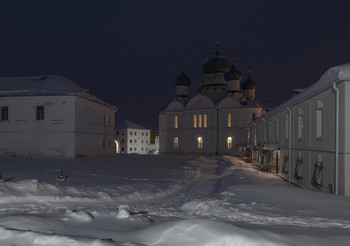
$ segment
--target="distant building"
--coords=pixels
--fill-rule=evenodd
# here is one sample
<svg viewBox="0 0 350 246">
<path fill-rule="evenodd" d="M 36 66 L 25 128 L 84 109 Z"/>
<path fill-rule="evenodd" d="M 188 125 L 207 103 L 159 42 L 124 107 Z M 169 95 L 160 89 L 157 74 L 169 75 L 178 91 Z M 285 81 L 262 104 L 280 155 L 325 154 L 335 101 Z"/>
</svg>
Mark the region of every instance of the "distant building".
<svg viewBox="0 0 350 246">
<path fill-rule="evenodd" d="M 113 154 L 115 149 L 114 142 L 114 115 L 117 110 L 117 108 L 103 101 L 92 94 L 90 90 L 84 89 L 68 79 L 59 75 L 51 75 L 53 76 L 29 77 L 14 77 L 0 78 L 0 108 L 1 112 L 0 125 L 0 154 L 39 155 L 56 155 L 74 157 L 78 156 L 101 155 Z"/>
<path fill-rule="evenodd" d="M 151 130 L 144 127 L 133 122 L 123 119 L 117 119 L 115 122 L 115 133 L 116 153 L 137 154 L 156 154 L 158 153 L 154 138 L 151 138 Z M 159 143 L 158 148 L 159 150 Z"/>
<path fill-rule="evenodd" d="M 257 84 L 251 77 L 250 70 L 245 81 L 241 84 L 242 73 L 235 67 L 234 62 L 219 54 L 217 42 L 215 54 L 211 57 L 204 61 L 202 66 L 203 84 L 198 89 L 198 95 L 192 98 L 189 97 L 189 87 L 192 80 L 185 74 L 184 69 L 175 81 L 176 89 L 176 97 L 159 115 L 160 153 L 197 153 L 220 154 L 233 154 L 237 152 L 237 147 L 239 143 L 239 129 L 249 123 L 252 119 L 261 115 L 263 108 L 255 101 L 255 95 Z"/>
<path fill-rule="evenodd" d="M 350 196 L 350 68 L 350 64 L 345 64 L 328 69 L 317 82 L 304 90 L 300 91 L 288 100 L 250 123 L 240 130 L 240 134 L 242 146 L 240 153 L 260 164 L 259 168 L 278 173 L 290 181 L 315 190 L 342 195 Z"/>
</svg>

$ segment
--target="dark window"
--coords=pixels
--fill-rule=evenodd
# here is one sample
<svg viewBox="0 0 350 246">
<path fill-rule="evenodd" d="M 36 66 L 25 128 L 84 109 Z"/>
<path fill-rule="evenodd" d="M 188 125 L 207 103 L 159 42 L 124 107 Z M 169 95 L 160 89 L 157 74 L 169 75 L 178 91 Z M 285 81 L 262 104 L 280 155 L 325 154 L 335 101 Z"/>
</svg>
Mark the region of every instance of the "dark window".
<svg viewBox="0 0 350 246">
<path fill-rule="evenodd" d="M 122 147 L 122 152 L 124 152 L 124 147 Z"/>
<path fill-rule="evenodd" d="M 111 127 L 111 116 L 109 116 L 109 127 Z"/>
<path fill-rule="evenodd" d="M 136 136 L 136 132 L 134 132 L 135 137 Z"/>
<path fill-rule="evenodd" d="M 3 121 L 7 121 L 8 119 L 8 107 L 1 107 L 1 120 Z"/>
<path fill-rule="evenodd" d="M 44 106 L 40 105 L 41 106 L 36 106 L 36 120 L 44 120 Z"/>
<path fill-rule="evenodd" d="M 130 132 L 130 135 L 132 135 L 132 132 Z"/>
<path fill-rule="evenodd" d="M 137 140 L 135 138 L 134 143 L 137 143 Z"/>
<path fill-rule="evenodd" d="M 130 143 L 132 143 L 132 139 L 130 139 Z"/>
<path fill-rule="evenodd" d="M 132 148 L 130 148 L 130 151 L 132 151 Z"/>
<path fill-rule="evenodd" d="M 138 148 L 134 148 L 134 151 L 138 150 L 136 149 Z"/>
<path fill-rule="evenodd" d="M 119 135 L 119 131 L 118 132 L 117 130 L 116 135 Z"/>
</svg>

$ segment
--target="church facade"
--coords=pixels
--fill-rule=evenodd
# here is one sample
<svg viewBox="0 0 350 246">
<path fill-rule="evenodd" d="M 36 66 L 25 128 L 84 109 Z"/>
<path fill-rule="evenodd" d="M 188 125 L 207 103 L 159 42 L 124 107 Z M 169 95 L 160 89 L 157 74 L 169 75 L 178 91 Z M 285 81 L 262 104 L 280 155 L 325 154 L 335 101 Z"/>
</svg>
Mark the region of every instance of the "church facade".
<svg viewBox="0 0 350 246">
<path fill-rule="evenodd" d="M 198 95 L 191 98 L 189 96 L 189 87 L 191 83 L 191 79 L 183 71 L 175 81 L 176 89 L 176 96 L 174 101 L 168 104 L 164 110 L 159 113 L 159 131 L 160 153 L 189 153 L 222 154 L 233 154 L 237 152 L 237 148 L 239 144 L 239 129 L 252 121 L 253 118 L 260 117 L 263 111 L 262 107 L 258 105 L 255 99 L 255 93 L 257 86 L 256 82 L 251 78 L 250 71 L 245 81 L 241 85 L 242 73 L 235 67 L 234 62 L 219 54 L 217 42 L 215 54 L 203 62 L 202 67 L 203 83 L 198 89 Z"/>
</svg>

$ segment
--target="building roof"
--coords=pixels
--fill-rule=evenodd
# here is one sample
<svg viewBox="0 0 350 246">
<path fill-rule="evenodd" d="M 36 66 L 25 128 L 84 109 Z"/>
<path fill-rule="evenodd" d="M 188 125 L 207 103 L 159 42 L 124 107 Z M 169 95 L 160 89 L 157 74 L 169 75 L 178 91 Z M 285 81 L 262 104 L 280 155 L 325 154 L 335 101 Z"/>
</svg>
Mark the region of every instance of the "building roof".
<svg viewBox="0 0 350 246">
<path fill-rule="evenodd" d="M 331 86 L 333 82 L 348 80 L 350 80 L 350 63 L 346 64 L 345 64 L 329 68 L 321 77 L 318 81 L 307 88 L 293 97 L 281 104 L 264 115 L 271 115 L 297 103 L 298 103 L 313 94 L 316 93 L 324 88 L 328 86 Z"/>
<path fill-rule="evenodd" d="M 115 129 L 124 129 L 128 128 L 130 129 L 134 129 L 151 130 L 128 120 L 124 119 L 116 119 L 115 122 Z"/>
<path fill-rule="evenodd" d="M 9 96 L 36 96 L 59 95 L 76 95 L 95 102 L 109 107 L 114 109 L 118 109 L 117 108 L 105 102 L 97 97 L 91 94 L 91 90 L 82 88 L 78 85 L 65 77 L 61 75 L 48 75 L 44 76 L 39 76 L 17 77 L 0 77 L 0 97 Z"/>
</svg>

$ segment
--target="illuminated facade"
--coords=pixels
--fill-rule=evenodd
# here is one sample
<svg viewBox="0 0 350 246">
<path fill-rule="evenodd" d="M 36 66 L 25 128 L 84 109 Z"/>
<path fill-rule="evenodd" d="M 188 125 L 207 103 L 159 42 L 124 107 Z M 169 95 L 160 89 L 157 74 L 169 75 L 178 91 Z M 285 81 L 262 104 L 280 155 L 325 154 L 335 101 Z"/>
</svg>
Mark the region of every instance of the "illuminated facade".
<svg viewBox="0 0 350 246">
<path fill-rule="evenodd" d="M 345 64 L 328 69 L 317 82 L 272 110 L 248 124 L 240 130 L 241 141 L 246 157 L 259 164 L 259 170 L 273 171 L 291 182 L 296 183 L 302 187 L 308 187 L 315 190 L 341 195 L 350 196 L 350 96 L 350 64 Z"/>
<path fill-rule="evenodd" d="M 25 155 L 50 155 L 76 157 L 80 156 L 103 155 L 115 154 L 114 131 L 114 115 L 117 108 L 108 104 L 95 96 L 88 90 L 82 88 L 65 77 L 58 75 L 50 76 L 28 77 L 14 77 L 0 78 L 0 107 L 1 111 L 0 128 L 0 154 Z"/>
<path fill-rule="evenodd" d="M 250 71 L 245 81 L 241 84 L 242 73 L 236 69 L 232 61 L 219 54 L 217 42 L 215 55 L 205 60 L 202 66 L 203 84 L 198 89 L 198 95 L 191 98 L 189 96 L 189 88 L 191 81 L 189 77 L 185 74 L 183 69 L 179 77 L 175 80 L 176 88 L 176 97 L 159 115 L 159 126 L 160 148 L 160 153 L 197 153 L 220 154 L 232 154 L 237 152 L 237 147 L 239 143 L 239 129 L 251 121 L 253 117 L 259 117 L 263 110 L 256 102 L 255 98 L 256 82 L 250 78 Z"/>
</svg>

